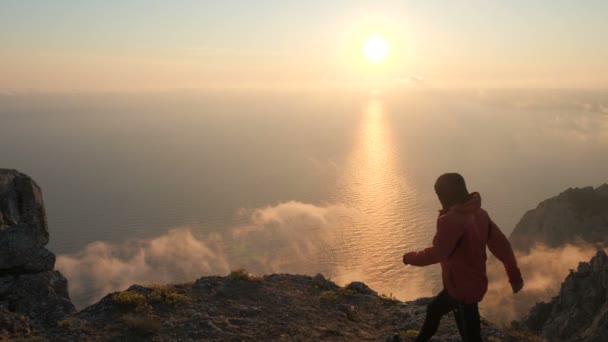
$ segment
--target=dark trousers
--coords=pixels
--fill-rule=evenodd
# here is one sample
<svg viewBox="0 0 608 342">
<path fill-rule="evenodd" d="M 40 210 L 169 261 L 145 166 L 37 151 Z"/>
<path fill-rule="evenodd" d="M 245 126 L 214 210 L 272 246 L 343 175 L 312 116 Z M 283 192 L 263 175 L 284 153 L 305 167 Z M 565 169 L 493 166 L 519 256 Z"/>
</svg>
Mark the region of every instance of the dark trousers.
<svg viewBox="0 0 608 342">
<path fill-rule="evenodd" d="M 443 316 L 451 311 L 454 311 L 454 315 L 458 329 L 462 338 L 463 342 L 481 342 L 480 319 L 478 307 L 478 303 L 470 304 L 460 303 L 449 295 L 444 288 L 427 307 L 426 319 L 418 336 L 415 342 L 424 342 L 429 341 L 436 332 L 439 326 L 440 321 Z"/>
</svg>

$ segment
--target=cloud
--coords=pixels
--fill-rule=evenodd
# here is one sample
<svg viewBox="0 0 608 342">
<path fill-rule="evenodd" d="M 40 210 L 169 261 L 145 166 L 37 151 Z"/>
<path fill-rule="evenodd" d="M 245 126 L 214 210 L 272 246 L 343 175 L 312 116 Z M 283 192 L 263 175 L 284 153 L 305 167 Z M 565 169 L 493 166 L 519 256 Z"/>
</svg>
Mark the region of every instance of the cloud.
<svg viewBox="0 0 608 342">
<path fill-rule="evenodd" d="M 587 112 L 574 115 L 568 113 L 555 115 L 552 121 L 548 122 L 544 129 L 549 133 L 553 134 L 560 139 L 565 139 L 580 142 L 591 142 L 608 143 L 608 115 Z"/>
<path fill-rule="evenodd" d="M 171 229 L 166 235 L 146 240 L 136 240 L 128 241 L 123 244 L 112 244 L 104 242 L 96 242 L 88 245 L 79 253 L 72 255 L 60 255 L 57 259 L 56 268 L 62 272 L 68 280 L 70 294 L 76 305 L 89 304 L 110 292 L 123 290 L 135 282 L 146 283 L 166 283 L 190 280 L 196 275 L 226 273 L 230 270 L 229 265 L 222 246 L 222 238 L 218 235 L 210 234 L 204 240 L 196 238 L 189 229 L 185 228 Z"/>
<path fill-rule="evenodd" d="M 579 144 L 591 144 L 593 149 L 598 144 L 608 144 L 608 92 L 604 91 L 564 90 L 479 90 L 475 96 L 481 105 L 490 107 L 491 112 L 498 108 L 501 112 L 506 109 L 513 118 L 514 137 L 526 135 L 528 139 L 547 138 L 551 141 L 544 141 L 531 147 L 549 144 L 565 144 L 569 148 L 574 148 Z"/>
<path fill-rule="evenodd" d="M 334 262 L 332 254 L 327 252 L 340 244 L 337 228 L 344 219 L 364 219 L 364 214 L 354 209 L 338 204 L 315 205 L 292 201 L 255 209 L 241 209 L 238 214 L 243 223 L 226 228 L 220 233 L 196 234 L 203 229 L 196 226 L 188 226 L 171 229 L 164 235 L 147 239 L 130 240 L 119 244 L 96 241 L 74 255 L 60 255 L 55 266 L 66 276 L 73 301 L 79 307 L 91 304 L 110 292 L 123 290 L 133 284 L 166 283 L 176 283 L 188 281 L 207 275 L 225 275 L 231 270 L 243 267 L 256 274 L 285 273 L 315 274 L 320 272 L 342 285 L 355 280 L 376 284 L 378 279 L 368 279 L 368 274 L 356 265 L 350 268 Z M 502 265 L 494 260 L 488 263 L 489 291 L 480 306 L 483 315 L 493 321 L 502 324 L 508 324 L 511 320 L 521 318 L 536 302 L 548 300 L 557 293 L 561 284 L 570 270 L 576 268 L 580 261 L 588 261 L 595 253 L 595 247 L 569 245 L 558 250 L 536 245 L 529 254 L 518 254 L 517 259 L 526 283 L 524 291 L 513 296 Z M 398 298 L 408 300 L 431 295 L 427 276 L 421 275 L 408 280 L 408 286 L 380 286 L 375 290 L 393 292 Z"/>
<path fill-rule="evenodd" d="M 543 110 L 570 112 L 582 112 L 598 114 L 608 114 L 608 92 L 604 91 L 564 90 L 529 90 L 483 90 L 477 92 L 477 99 L 483 104 L 495 107 L 520 109 L 532 111 Z"/>
<path fill-rule="evenodd" d="M 512 320 L 521 319 L 532 307 L 536 302 L 547 301 L 558 294 L 561 285 L 571 269 L 576 269 L 580 262 L 589 261 L 598 249 L 594 246 L 578 245 L 569 245 L 559 248 L 551 248 L 541 245 L 537 245 L 528 253 L 515 253 L 525 284 L 523 291 L 514 295 L 509 284 L 502 266 L 496 259 L 491 260 L 488 265 L 489 290 L 480 306 L 482 315 L 495 323 L 508 326 Z"/>
<path fill-rule="evenodd" d="M 340 218 L 346 216 L 353 217 L 361 214 L 357 210 L 340 205 L 317 206 L 293 201 L 250 211 L 244 210 L 239 214 L 248 217 L 248 223 L 230 229 L 230 244 L 237 247 L 231 251 L 232 258 L 237 260 L 242 264 L 247 264 L 247 268 L 257 273 L 281 272 L 314 273 L 319 272 L 318 266 L 324 253 L 320 253 L 323 249 L 334 244 L 336 231 Z"/>
<path fill-rule="evenodd" d="M 60 255 L 57 259 L 56 268 L 62 272 L 68 280 L 71 297 L 77 306 L 89 305 L 110 292 L 122 290 L 135 283 L 171 283 L 188 281 L 206 275 L 225 275 L 232 269 L 244 267 L 257 274 L 284 272 L 313 274 L 318 272 L 323 257 L 322 248 L 334 244 L 335 227 L 340 217 L 358 215 L 358 211 L 339 205 L 318 206 L 291 201 L 272 206 L 250 210 L 241 210 L 239 214 L 245 220 L 244 224 L 228 228 L 222 234 L 216 233 L 199 236 L 194 233 L 198 228 L 191 226 L 172 229 L 164 235 L 147 239 L 132 240 L 119 244 L 96 242 L 88 245 L 81 251 L 72 255 Z"/>
</svg>

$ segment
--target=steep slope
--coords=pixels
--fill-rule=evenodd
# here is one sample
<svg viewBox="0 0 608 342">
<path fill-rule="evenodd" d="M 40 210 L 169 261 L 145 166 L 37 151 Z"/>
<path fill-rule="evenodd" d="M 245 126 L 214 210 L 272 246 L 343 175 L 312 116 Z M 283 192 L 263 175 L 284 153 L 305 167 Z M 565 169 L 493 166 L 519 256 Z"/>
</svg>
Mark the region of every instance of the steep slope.
<svg viewBox="0 0 608 342">
<path fill-rule="evenodd" d="M 554 197 L 541 202 L 536 208 L 525 213 L 509 237 L 514 249 L 522 251 L 527 251 L 537 243 L 541 243 L 549 247 L 559 247 L 569 243 L 574 244 L 578 242 L 603 245 L 608 244 L 608 183 L 599 187 L 571 188 Z"/>
<path fill-rule="evenodd" d="M 558 296 L 553 298 L 549 303 L 538 303 L 522 321 L 522 325 L 530 330 L 541 334 L 551 341 L 559 342 L 564 341 L 599 342 L 608 341 L 608 257 L 602 249 L 588 262 L 581 262 L 577 270 L 571 272 L 563 283 Z"/>
</svg>

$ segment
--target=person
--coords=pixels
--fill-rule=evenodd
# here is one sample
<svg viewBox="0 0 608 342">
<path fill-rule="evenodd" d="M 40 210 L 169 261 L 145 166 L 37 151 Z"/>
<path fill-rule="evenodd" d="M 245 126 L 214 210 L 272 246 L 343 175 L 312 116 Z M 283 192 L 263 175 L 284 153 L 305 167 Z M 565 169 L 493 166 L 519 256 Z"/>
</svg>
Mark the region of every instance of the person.
<svg viewBox="0 0 608 342">
<path fill-rule="evenodd" d="M 478 305 L 487 291 L 488 281 L 486 274 L 486 244 L 490 251 L 504 266 L 514 294 L 523 288 L 524 283 L 509 241 L 481 206 L 481 196 L 478 192 L 469 193 L 463 177 L 457 173 L 447 173 L 440 176 L 435 183 L 435 191 L 442 206 L 437 221 L 437 231 L 431 246 L 421 251 L 405 253 L 402 258 L 405 265 L 424 266 L 441 263 L 443 289 L 428 305 L 425 320 L 416 341 L 429 341 L 437 330 L 442 316 L 453 311 L 458 329 L 464 342 L 474 342 L 481 341 L 480 320 Z"/>
</svg>

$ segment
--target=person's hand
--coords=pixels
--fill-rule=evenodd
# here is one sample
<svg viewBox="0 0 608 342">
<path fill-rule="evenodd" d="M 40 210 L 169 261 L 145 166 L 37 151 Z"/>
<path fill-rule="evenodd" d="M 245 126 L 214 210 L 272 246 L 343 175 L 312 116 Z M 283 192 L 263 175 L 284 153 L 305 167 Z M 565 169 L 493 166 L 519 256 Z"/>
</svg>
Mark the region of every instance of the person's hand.
<svg viewBox="0 0 608 342">
<path fill-rule="evenodd" d="M 512 289 L 514 294 L 518 293 L 524 286 L 524 282 L 523 279 L 521 279 L 512 283 L 511 284 Z"/>
<path fill-rule="evenodd" d="M 403 262 L 405 265 L 409 265 L 410 264 L 409 259 L 409 257 L 414 253 L 412 252 L 408 252 L 403 255 Z"/>
</svg>

